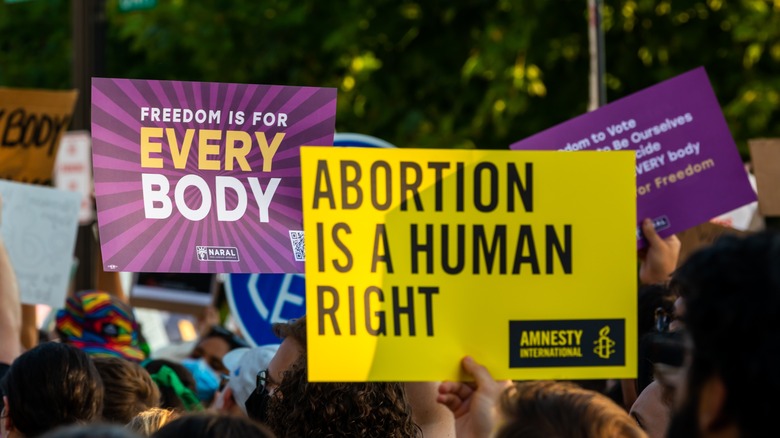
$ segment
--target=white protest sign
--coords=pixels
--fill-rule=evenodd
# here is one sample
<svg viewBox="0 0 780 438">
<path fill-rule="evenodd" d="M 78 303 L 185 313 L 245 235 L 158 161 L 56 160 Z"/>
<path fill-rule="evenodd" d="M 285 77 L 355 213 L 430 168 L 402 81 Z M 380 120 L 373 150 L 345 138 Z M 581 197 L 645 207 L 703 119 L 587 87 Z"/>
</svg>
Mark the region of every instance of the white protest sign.
<svg viewBox="0 0 780 438">
<path fill-rule="evenodd" d="M 81 197 L 79 216 L 79 223 L 83 225 L 90 224 L 94 219 L 95 215 L 92 200 L 93 189 L 92 178 L 91 149 L 91 137 L 89 131 L 72 131 L 64 134 L 60 144 L 55 162 L 54 173 L 54 182 L 56 187 L 60 189 L 79 193 Z"/>
<path fill-rule="evenodd" d="M 22 302 L 26 304 L 46 304 L 54 308 L 59 308 L 63 306 L 69 282 L 76 238 L 80 200 L 80 194 L 50 188 L 6 181 L 0 181 L 0 195 L 3 199 L 2 216 L 0 230 L 17 278 Z"/>
</svg>

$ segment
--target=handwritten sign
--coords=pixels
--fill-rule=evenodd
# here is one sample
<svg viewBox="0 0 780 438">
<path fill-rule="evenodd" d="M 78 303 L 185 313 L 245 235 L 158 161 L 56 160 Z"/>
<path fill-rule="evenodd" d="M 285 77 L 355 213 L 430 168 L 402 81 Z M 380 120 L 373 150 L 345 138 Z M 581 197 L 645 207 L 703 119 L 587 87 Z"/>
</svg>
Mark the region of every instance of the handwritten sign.
<svg viewBox="0 0 780 438">
<path fill-rule="evenodd" d="M 95 187 L 103 262 L 105 271 L 166 272 L 200 272 L 289 273 L 302 272 L 304 263 L 300 184 L 299 147 L 306 144 L 332 145 L 336 110 L 336 90 L 327 88 L 93 78 L 92 125 Z"/>
<path fill-rule="evenodd" d="M 80 197 L 75 193 L 32 185 L 4 181 L 0 181 L 0 194 L 3 200 L 2 219 L 0 227 L 19 286 L 22 302 L 28 304 L 46 304 L 56 309 L 63 306 L 69 283 L 77 232 Z"/>
<path fill-rule="evenodd" d="M 77 90 L 61 91 L 36 90 L 4 88 L 0 87 L 0 179 L 46 185 L 51 185 L 53 168 L 60 139 L 69 126 L 77 95 Z"/>
<path fill-rule="evenodd" d="M 651 218 L 661 236 L 665 237 L 709 220 L 714 217 L 756 200 L 756 195 L 749 183 L 739 155 L 704 69 L 699 68 L 609 104 L 596 110 L 563 123 L 510 146 L 513 150 L 610 151 L 627 150 L 635 152 L 637 183 L 637 248 L 647 245 L 641 234 L 639 224 L 644 218 Z"/>
<path fill-rule="evenodd" d="M 603 378 L 634 377 L 637 367 L 635 248 L 633 229 L 635 222 L 634 156 L 630 152 L 566 154 L 539 152 L 323 148 L 302 148 L 304 227 L 307 236 L 306 291 L 308 378 L 312 381 L 423 381 L 461 378 L 459 360 L 470 353 L 501 379 Z"/>
</svg>

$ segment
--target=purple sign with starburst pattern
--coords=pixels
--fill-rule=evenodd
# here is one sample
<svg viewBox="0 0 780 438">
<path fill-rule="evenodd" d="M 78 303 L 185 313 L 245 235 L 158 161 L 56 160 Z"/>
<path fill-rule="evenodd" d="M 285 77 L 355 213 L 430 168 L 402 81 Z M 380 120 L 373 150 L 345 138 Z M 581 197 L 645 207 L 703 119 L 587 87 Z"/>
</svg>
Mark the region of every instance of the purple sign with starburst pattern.
<svg viewBox="0 0 780 438">
<path fill-rule="evenodd" d="M 304 271 L 304 246 L 301 208 L 300 145 L 333 145 L 336 107 L 336 90 L 331 88 L 97 78 L 92 79 L 92 125 L 95 190 L 103 267 L 107 271 L 234 273 L 299 273 Z"/>
</svg>

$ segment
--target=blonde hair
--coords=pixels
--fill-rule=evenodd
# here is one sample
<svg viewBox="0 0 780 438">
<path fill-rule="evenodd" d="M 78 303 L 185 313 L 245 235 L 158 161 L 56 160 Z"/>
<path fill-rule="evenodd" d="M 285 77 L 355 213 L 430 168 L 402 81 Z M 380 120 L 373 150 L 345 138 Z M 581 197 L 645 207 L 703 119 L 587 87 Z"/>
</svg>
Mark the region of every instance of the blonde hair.
<svg viewBox="0 0 780 438">
<path fill-rule="evenodd" d="M 178 418 L 180 415 L 172 410 L 160 408 L 152 408 L 138 414 L 127 423 L 126 428 L 142 436 L 149 437 L 169 422 Z"/>
<path fill-rule="evenodd" d="M 500 402 L 500 411 L 504 421 L 496 435 L 497 438 L 529 438 L 554 436 L 572 438 L 646 438 L 646 434 L 627 412 L 607 397 L 595 391 L 587 390 L 569 382 L 538 381 L 520 383 L 509 388 L 502 394 Z"/>
</svg>

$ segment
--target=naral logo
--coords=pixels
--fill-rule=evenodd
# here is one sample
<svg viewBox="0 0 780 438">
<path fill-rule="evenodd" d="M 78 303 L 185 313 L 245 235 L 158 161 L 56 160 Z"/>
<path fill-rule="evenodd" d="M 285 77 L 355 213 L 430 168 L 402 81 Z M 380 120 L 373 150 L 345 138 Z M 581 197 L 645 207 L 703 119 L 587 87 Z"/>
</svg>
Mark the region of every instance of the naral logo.
<svg viewBox="0 0 780 438">
<path fill-rule="evenodd" d="M 237 248 L 233 247 L 200 246 L 196 246 L 196 253 L 199 261 L 220 261 L 235 262 L 240 261 Z"/>
</svg>

